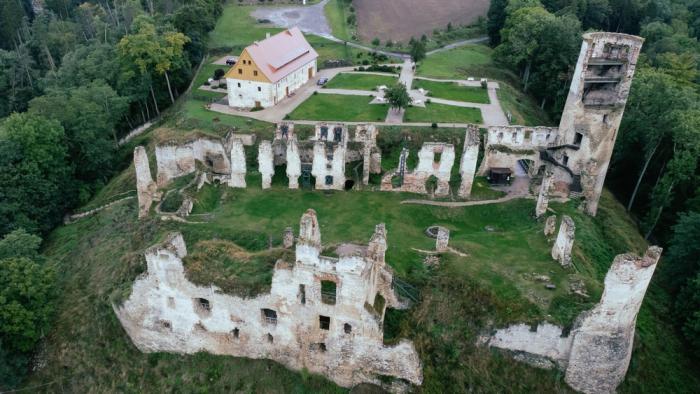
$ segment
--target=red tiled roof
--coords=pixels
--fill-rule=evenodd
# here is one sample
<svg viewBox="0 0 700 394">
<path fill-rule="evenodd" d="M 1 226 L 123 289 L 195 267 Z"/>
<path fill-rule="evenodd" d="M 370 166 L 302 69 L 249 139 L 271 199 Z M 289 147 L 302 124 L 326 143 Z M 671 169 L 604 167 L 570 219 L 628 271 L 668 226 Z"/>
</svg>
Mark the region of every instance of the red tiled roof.
<svg viewBox="0 0 700 394">
<path fill-rule="evenodd" d="M 303 65 L 317 58 L 318 54 L 310 45 L 297 27 L 293 27 L 247 47 L 246 49 L 253 61 L 271 82 L 274 83 L 280 80 Z"/>
</svg>

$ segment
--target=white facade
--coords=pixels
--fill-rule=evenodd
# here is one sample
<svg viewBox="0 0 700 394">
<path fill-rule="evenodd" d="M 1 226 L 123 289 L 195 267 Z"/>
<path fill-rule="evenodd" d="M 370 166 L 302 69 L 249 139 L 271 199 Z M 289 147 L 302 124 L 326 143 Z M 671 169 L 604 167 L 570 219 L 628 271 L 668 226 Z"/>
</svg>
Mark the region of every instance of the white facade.
<svg viewBox="0 0 700 394">
<path fill-rule="evenodd" d="M 306 83 L 317 73 L 317 63 L 315 59 L 300 67 L 275 83 L 263 82 L 226 77 L 229 107 L 237 108 L 251 108 L 256 107 L 256 104 L 264 108 L 273 106 Z"/>
</svg>

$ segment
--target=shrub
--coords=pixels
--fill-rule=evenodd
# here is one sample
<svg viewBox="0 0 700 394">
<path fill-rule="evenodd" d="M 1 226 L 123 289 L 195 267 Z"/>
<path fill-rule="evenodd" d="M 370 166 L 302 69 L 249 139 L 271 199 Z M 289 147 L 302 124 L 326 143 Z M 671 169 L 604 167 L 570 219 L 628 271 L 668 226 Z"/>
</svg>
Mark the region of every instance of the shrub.
<svg viewBox="0 0 700 394">
<path fill-rule="evenodd" d="M 431 125 L 431 128 L 436 129 L 438 127 L 437 123 L 433 122 Z"/>
<path fill-rule="evenodd" d="M 219 80 L 225 75 L 225 71 L 223 69 L 219 68 L 214 71 L 213 79 L 218 81 Z"/>
<path fill-rule="evenodd" d="M 487 89 L 488 84 L 487 81 L 488 80 L 483 79 L 485 80 L 481 80 L 481 86 L 483 89 Z"/>
<path fill-rule="evenodd" d="M 210 86 L 210 83 L 207 81 L 205 81 L 203 85 L 206 86 Z"/>
<path fill-rule="evenodd" d="M 251 107 L 251 112 L 255 112 L 265 109 L 261 106 L 256 106 L 252 108 Z"/>
</svg>

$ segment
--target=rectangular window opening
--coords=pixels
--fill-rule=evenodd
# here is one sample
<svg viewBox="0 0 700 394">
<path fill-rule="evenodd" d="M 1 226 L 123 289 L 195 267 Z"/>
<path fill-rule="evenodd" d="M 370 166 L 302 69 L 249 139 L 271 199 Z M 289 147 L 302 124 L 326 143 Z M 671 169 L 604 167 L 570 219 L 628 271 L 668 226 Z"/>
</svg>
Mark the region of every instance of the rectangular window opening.
<svg viewBox="0 0 700 394">
<path fill-rule="evenodd" d="M 574 145 L 579 146 L 581 146 L 580 145 L 582 141 L 583 136 L 582 134 L 577 132 L 576 134 L 575 132 Z"/>
<path fill-rule="evenodd" d="M 301 304 L 305 304 L 306 302 L 305 285 L 304 284 L 300 284 L 299 287 L 299 296 L 300 302 Z"/>
<path fill-rule="evenodd" d="M 263 321 L 268 324 L 276 325 L 277 323 L 277 314 L 275 310 L 265 308 L 261 310 L 262 312 Z"/>
<path fill-rule="evenodd" d="M 321 283 L 321 301 L 326 304 L 335 305 L 336 303 L 336 296 L 337 286 L 334 281 L 327 280 L 323 280 Z M 333 176 L 326 176 L 326 185 L 331 185 L 333 182 Z"/>
<path fill-rule="evenodd" d="M 330 317 L 321 315 L 319 315 L 319 321 L 320 329 L 325 330 L 329 330 L 330 328 Z"/>
</svg>

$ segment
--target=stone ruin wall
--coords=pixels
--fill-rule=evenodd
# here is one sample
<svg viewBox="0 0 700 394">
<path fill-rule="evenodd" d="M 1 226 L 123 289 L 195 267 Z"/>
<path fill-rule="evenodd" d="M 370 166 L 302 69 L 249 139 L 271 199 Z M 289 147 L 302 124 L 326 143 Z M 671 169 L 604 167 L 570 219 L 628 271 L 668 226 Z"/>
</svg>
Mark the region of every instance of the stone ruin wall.
<svg viewBox="0 0 700 394">
<path fill-rule="evenodd" d="M 134 344 L 143 352 L 195 353 L 200 351 L 241 357 L 273 359 L 295 370 L 307 369 L 313 373 L 323 374 L 341 386 L 348 387 L 363 383 L 381 384 L 379 375 L 393 376 L 418 385 L 422 383 L 422 369 L 419 357 L 412 343 L 406 339 L 393 346 L 384 346 L 382 324 L 385 310 L 375 311 L 366 305 L 373 305 L 375 297 L 382 294 L 388 307 L 401 307 L 392 289 L 392 271 L 384 262 L 386 247 L 386 231 L 383 225 L 378 225 L 367 248 L 352 247 L 353 252 L 334 258 L 320 256 L 321 247 L 320 232 L 315 213 L 311 209 L 302 217 L 294 262 L 278 261 L 274 269 L 270 293 L 246 299 L 222 293 L 216 286 L 198 286 L 186 279 L 182 259 L 188 254 L 181 234 L 171 234 L 166 242 L 146 251 L 147 271 L 135 281 L 130 297 L 120 306 L 113 306 L 118 318 Z M 335 281 L 336 287 L 335 305 L 322 302 L 321 280 Z M 274 319 L 265 314 L 264 309 L 275 311 Z M 324 317 L 329 318 L 327 327 L 321 324 Z"/>
<path fill-rule="evenodd" d="M 492 126 L 488 127 L 485 141 L 484 156 L 479 169 L 478 174 L 486 177 L 490 168 L 509 168 L 514 175 L 524 171 L 519 168 L 518 160 L 527 160 L 533 162 L 530 171 L 530 175 L 535 175 L 539 170 L 542 164 L 539 151 L 546 148 L 557 144 L 559 139 L 559 130 L 555 127 L 546 127 L 542 126 L 532 127 L 516 126 Z"/>
<path fill-rule="evenodd" d="M 575 237 L 575 224 L 571 217 L 567 215 L 563 215 L 556 240 L 552 248 L 551 253 L 552 258 L 560 263 L 564 267 L 569 267 L 572 263 L 572 259 L 571 254 Z"/>
<path fill-rule="evenodd" d="M 613 393 L 624 378 L 631 358 L 637 316 L 646 291 L 662 251 L 659 247 L 653 246 L 648 248 L 644 256 L 640 257 L 633 254 L 623 254 L 616 256 L 612 265 L 605 278 L 605 289 L 600 301 L 592 310 L 584 312 L 577 318 L 569 335 L 563 336 L 561 328 L 548 323 L 540 324 L 534 332 L 528 326 L 521 324 L 498 330 L 487 341 L 487 345 L 515 352 L 516 357 L 540 367 L 549 367 L 556 366 L 565 371 L 565 382 L 574 389 L 584 393 Z M 520 357 L 523 353 L 527 357 Z"/>
<path fill-rule="evenodd" d="M 400 169 L 388 172 L 382 177 L 380 190 L 385 191 L 411 192 L 421 194 L 428 194 L 426 183 L 432 175 L 437 179 L 437 186 L 435 190 L 435 196 L 447 196 L 450 192 L 449 183 L 451 176 L 451 172 L 455 159 L 455 150 L 454 145 L 450 144 L 431 142 L 425 142 L 418 153 L 418 163 L 413 171 L 404 170 L 403 184 L 395 188 L 391 179 L 400 174 Z M 440 160 L 436 162 L 435 158 L 436 154 L 440 154 Z"/>
<path fill-rule="evenodd" d="M 133 158 L 136 176 L 137 194 L 139 209 L 138 217 L 142 218 L 147 216 L 151 206 L 154 201 L 160 201 L 162 193 L 158 192 L 157 185 L 153 180 L 150 170 L 149 161 L 146 151 L 142 146 L 137 146 L 134 151 L 134 158 Z"/>
<path fill-rule="evenodd" d="M 460 175 L 460 186 L 457 194 L 462 198 L 467 198 L 471 196 L 471 191 L 476 170 L 481 140 L 478 126 L 470 125 L 467 129 L 464 142 L 462 155 L 460 161 L 459 173 Z"/>
</svg>

